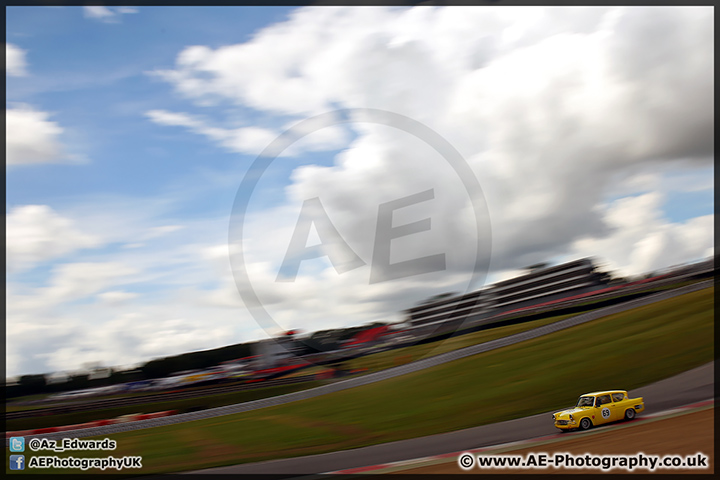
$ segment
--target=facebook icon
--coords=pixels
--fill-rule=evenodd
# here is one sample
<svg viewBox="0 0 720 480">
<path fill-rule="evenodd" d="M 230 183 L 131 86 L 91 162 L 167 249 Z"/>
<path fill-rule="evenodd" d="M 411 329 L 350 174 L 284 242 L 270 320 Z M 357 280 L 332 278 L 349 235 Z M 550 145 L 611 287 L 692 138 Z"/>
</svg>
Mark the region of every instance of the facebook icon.
<svg viewBox="0 0 720 480">
<path fill-rule="evenodd" d="M 24 470 L 25 464 L 24 466 L 25 462 L 24 455 L 11 455 L 10 458 L 10 470 Z"/>
</svg>

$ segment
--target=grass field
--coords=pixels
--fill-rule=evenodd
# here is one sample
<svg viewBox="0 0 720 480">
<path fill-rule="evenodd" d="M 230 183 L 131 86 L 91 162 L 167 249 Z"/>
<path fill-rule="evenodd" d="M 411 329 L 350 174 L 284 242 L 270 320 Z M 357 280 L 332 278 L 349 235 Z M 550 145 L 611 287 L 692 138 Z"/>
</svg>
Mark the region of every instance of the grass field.
<svg viewBox="0 0 720 480">
<path fill-rule="evenodd" d="M 714 354 L 713 333 L 713 288 L 703 290 L 635 309 L 531 340 L 392 379 L 295 403 L 206 420 L 112 435 L 119 443 L 112 455 L 143 455 L 143 473 L 178 471 L 326 452 L 444 432 L 535 414 L 572 404 L 580 393 L 609 387 L 631 389 L 665 378 L 711 361 Z"/>
</svg>

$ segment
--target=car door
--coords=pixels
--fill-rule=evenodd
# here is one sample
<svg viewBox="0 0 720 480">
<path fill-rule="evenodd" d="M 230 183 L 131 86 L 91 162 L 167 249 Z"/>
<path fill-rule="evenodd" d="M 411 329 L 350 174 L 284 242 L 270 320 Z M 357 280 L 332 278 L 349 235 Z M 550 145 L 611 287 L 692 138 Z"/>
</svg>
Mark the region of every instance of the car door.
<svg viewBox="0 0 720 480">
<path fill-rule="evenodd" d="M 604 394 L 596 396 L 595 407 L 595 411 L 596 411 L 594 423 L 597 425 L 607 423 L 612 421 L 612 412 L 610 408 L 612 401 L 610 394 Z"/>
<path fill-rule="evenodd" d="M 608 406 L 611 412 L 610 419 L 609 421 L 618 421 L 624 419 L 624 413 L 625 407 L 623 403 L 626 398 L 623 392 L 613 392 L 610 396 L 611 402 Z"/>
</svg>

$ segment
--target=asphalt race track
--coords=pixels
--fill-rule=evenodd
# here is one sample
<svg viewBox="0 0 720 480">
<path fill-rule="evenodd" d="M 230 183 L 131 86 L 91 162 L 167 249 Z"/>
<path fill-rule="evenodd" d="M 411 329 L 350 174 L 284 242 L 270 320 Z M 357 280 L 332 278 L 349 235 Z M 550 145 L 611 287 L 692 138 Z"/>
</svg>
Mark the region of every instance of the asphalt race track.
<svg viewBox="0 0 720 480">
<path fill-rule="evenodd" d="M 324 454 L 215 468 L 187 473 L 248 474 L 277 474 L 289 477 L 328 472 L 399 461 L 460 451 L 558 433 L 551 420 L 551 411 L 529 417 L 447 433 Z M 644 396 L 647 413 L 653 413 L 714 398 L 714 362 L 702 366 L 667 379 L 627 392 L 632 397 Z M 622 386 L 608 386 L 608 388 L 622 388 Z M 566 406 L 558 404 L 558 410 Z M 603 426 L 597 428 L 612 428 L 612 426 Z"/>
</svg>

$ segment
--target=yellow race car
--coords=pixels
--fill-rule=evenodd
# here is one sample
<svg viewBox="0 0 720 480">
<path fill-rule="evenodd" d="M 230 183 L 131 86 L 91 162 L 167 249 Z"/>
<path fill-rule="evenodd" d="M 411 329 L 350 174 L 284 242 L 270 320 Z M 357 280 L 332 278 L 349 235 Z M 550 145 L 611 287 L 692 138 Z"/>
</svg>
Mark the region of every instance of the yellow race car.
<svg viewBox="0 0 720 480">
<path fill-rule="evenodd" d="M 555 426 L 562 431 L 566 431 L 575 429 L 586 430 L 594 426 L 622 420 L 632 420 L 640 412 L 644 410 L 644 402 L 642 396 L 631 400 L 625 390 L 608 390 L 581 395 L 575 407 L 552 414 Z"/>
</svg>

